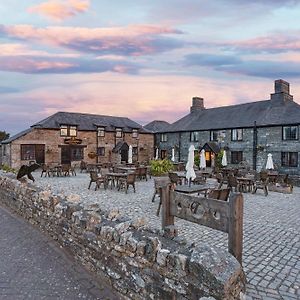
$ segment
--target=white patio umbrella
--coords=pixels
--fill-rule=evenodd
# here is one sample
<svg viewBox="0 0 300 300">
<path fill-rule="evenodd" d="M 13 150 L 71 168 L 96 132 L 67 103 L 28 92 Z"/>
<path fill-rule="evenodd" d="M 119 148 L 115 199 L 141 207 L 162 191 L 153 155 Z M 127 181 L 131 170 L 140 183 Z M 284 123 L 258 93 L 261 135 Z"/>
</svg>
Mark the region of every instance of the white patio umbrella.
<svg viewBox="0 0 300 300">
<path fill-rule="evenodd" d="M 205 151 L 203 148 L 200 153 L 200 166 L 199 164 L 200 169 L 205 169 L 206 167 Z"/>
<path fill-rule="evenodd" d="M 268 170 L 273 169 L 274 169 L 273 159 L 272 158 L 272 154 L 270 153 L 266 156 L 268 156 L 266 165 L 266 169 L 270 169 Z"/>
<path fill-rule="evenodd" d="M 191 145 L 189 148 L 188 157 L 188 161 L 186 165 L 186 178 L 187 178 L 189 182 L 189 186 L 191 184 L 191 180 L 195 179 L 196 177 L 196 175 L 193 166 L 194 168 L 194 153 L 195 149 L 194 145 Z"/>
<path fill-rule="evenodd" d="M 226 151 L 224 149 L 222 160 L 221 162 L 222 166 L 225 166 L 223 167 L 227 166 L 227 160 Z"/>
<path fill-rule="evenodd" d="M 128 158 L 128 163 L 132 163 L 133 151 L 132 145 L 129 145 Z"/>
<path fill-rule="evenodd" d="M 175 150 L 176 149 L 172 148 L 172 154 L 171 161 L 174 162 L 175 162 Z"/>
<path fill-rule="evenodd" d="M 156 153 L 155 160 L 158 160 L 159 152 L 158 148 L 156 148 Z"/>
</svg>

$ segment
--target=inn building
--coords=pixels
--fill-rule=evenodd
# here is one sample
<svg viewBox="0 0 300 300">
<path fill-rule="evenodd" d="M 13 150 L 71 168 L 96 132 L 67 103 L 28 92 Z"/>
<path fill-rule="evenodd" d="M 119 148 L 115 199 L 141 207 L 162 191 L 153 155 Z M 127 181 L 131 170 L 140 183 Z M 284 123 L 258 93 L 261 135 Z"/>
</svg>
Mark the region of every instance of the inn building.
<svg viewBox="0 0 300 300">
<path fill-rule="evenodd" d="M 280 79 L 275 81 L 275 91 L 270 95 L 270 99 L 261 101 L 206 109 L 203 98 L 193 97 L 189 114 L 179 120 L 156 131 L 155 147 L 159 150 L 160 158 L 171 157 L 173 147 L 175 151 L 175 157 L 177 161 L 187 161 L 189 145 L 193 144 L 198 151 L 205 149 L 206 161 L 207 166 L 211 167 L 215 166 L 216 157 L 221 149 L 226 150 L 228 164 L 236 167 L 240 162 L 245 161 L 255 170 L 260 170 L 265 167 L 268 152 L 272 154 L 275 165 L 279 171 L 291 174 L 300 174 L 299 154 L 300 150 L 299 135 L 300 113 L 300 105 L 295 102 L 290 94 L 289 83 Z"/>
<path fill-rule="evenodd" d="M 153 158 L 154 144 L 154 137 L 153 133 L 145 129 L 139 124 L 125 117 L 119 117 L 78 113 L 58 112 L 33 125 L 28 129 L 2 142 L 2 163 L 10 166 L 14 168 L 18 168 L 23 164 L 27 164 L 34 161 L 40 164 L 45 163 L 54 163 L 69 164 L 73 162 L 80 162 L 82 159 L 88 163 L 98 163 L 107 162 L 118 163 L 122 161 L 127 161 L 128 155 L 129 145 L 133 146 L 133 161 L 147 162 Z"/>
</svg>

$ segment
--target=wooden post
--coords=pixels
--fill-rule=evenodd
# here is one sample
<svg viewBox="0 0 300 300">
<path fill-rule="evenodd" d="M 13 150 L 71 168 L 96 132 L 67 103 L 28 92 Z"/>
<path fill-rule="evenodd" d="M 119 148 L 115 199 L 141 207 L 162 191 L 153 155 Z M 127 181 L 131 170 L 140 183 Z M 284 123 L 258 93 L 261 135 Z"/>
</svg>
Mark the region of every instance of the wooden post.
<svg viewBox="0 0 300 300">
<path fill-rule="evenodd" d="M 234 194 L 230 196 L 229 203 L 229 220 L 228 243 L 228 250 L 239 262 L 242 266 L 243 234 L 243 198 L 242 194 Z"/>
<path fill-rule="evenodd" d="M 174 216 L 171 215 L 170 208 L 170 184 L 167 184 L 161 187 L 160 188 L 160 194 L 162 205 L 162 229 L 165 230 L 167 226 L 174 226 Z"/>
</svg>

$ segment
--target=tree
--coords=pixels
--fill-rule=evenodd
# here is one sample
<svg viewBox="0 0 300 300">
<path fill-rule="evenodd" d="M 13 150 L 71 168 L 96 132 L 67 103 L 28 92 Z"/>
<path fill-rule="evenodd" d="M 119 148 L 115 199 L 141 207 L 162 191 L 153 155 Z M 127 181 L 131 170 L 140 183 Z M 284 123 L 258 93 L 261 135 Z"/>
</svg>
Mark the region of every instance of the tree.
<svg viewBox="0 0 300 300">
<path fill-rule="evenodd" d="M 0 131 L 0 142 L 9 138 L 10 134 L 4 131 Z"/>
</svg>

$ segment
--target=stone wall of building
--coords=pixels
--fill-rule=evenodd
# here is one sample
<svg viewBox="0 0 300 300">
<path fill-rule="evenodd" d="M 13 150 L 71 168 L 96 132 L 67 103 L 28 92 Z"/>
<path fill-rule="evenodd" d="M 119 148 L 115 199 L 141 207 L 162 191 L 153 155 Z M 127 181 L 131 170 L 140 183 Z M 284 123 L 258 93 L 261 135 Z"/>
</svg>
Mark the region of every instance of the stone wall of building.
<svg viewBox="0 0 300 300">
<path fill-rule="evenodd" d="M 80 262 L 96 274 L 107 279 L 116 290 L 127 299 L 143 300 L 148 299 L 190 299 L 199 299 L 203 297 L 213 297 L 220 300 L 239 299 L 245 289 L 245 277 L 241 267 L 234 257 L 224 251 L 204 245 L 198 248 L 179 239 L 173 240 L 165 238 L 157 232 L 152 231 L 145 226 L 143 220 L 130 220 L 120 216 L 117 210 L 106 212 L 97 205 L 87 211 L 77 200 L 76 195 L 69 195 L 64 198 L 52 194 L 47 190 L 40 190 L 36 187 L 25 182 L 21 183 L 11 177 L 0 175 L 0 203 L 6 206 L 49 234 L 56 240 Z"/>
<path fill-rule="evenodd" d="M 268 153 L 272 154 L 274 163 L 280 172 L 300 175 L 300 144 L 299 140 L 285 141 L 282 138 L 282 126 L 274 126 L 272 127 L 261 127 L 257 128 L 257 170 L 259 171 L 265 168 Z M 186 161 L 188 156 L 188 148 L 192 143 L 196 149 L 200 149 L 206 143 L 210 141 L 210 131 L 199 131 L 199 142 L 191 142 L 190 138 L 191 132 L 181 132 L 167 133 L 167 142 L 160 142 L 160 134 L 157 134 L 156 143 L 155 147 L 157 147 L 161 150 L 167 150 L 169 159 L 171 156 L 171 150 L 175 145 L 175 161 Z M 253 128 L 243 128 L 243 141 L 231 141 L 231 130 L 223 130 L 217 143 L 222 148 L 228 148 L 227 155 L 227 160 L 230 167 L 231 163 L 231 151 L 243 151 L 243 160 L 247 161 L 251 168 L 253 167 Z M 299 158 L 298 167 L 290 167 L 290 168 L 281 166 L 281 152 L 298 152 Z"/>
<path fill-rule="evenodd" d="M 23 164 L 28 164 L 28 160 L 21 160 L 21 144 L 40 144 L 45 145 L 45 163 L 61 163 L 61 150 L 60 146 L 67 145 L 64 143 L 65 137 L 60 137 L 60 130 L 48 129 L 33 129 L 32 131 L 21 137 L 13 141 L 9 144 L 5 145 L 7 154 L 3 159 L 3 163 L 17 169 Z M 88 163 L 97 163 L 97 157 L 91 158 L 87 155 L 91 152 L 97 153 L 97 147 L 105 147 L 105 157 L 99 156 L 98 158 L 98 162 L 108 162 L 113 161 L 112 150 L 118 141 L 115 137 L 115 133 L 111 132 L 106 132 L 105 137 L 103 138 L 98 137 L 98 145 L 97 142 L 97 131 L 77 131 L 77 138 L 82 140 L 82 144 L 78 145 L 84 147 L 84 160 Z M 134 146 L 139 146 L 138 155 L 134 158 L 139 161 L 148 161 L 153 157 L 154 139 L 153 134 L 139 134 L 138 139 L 133 139 L 131 134 L 125 133 L 121 139 Z"/>
</svg>

